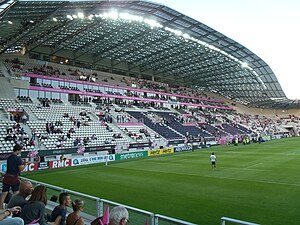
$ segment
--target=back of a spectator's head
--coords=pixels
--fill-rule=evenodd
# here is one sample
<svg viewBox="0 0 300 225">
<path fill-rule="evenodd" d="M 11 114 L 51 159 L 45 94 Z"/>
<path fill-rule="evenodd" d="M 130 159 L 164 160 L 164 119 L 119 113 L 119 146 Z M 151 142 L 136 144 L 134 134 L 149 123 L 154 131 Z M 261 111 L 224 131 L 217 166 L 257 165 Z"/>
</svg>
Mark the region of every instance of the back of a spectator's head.
<svg viewBox="0 0 300 225">
<path fill-rule="evenodd" d="M 61 194 L 60 192 L 59 199 L 59 204 L 61 205 L 65 205 L 68 199 L 70 199 L 70 197 L 68 193 L 64 192 L 62 192 Z"/>
<path fill-rule="evenodd" d="M 47 190 L 46 186 L 42 185 L 39 185 L 35 187 L 33 191 L 29 200 L 29 202 L 33 202 L 38 201 L 43 202 L 46 206 L 47 202 Z"/>
<path fill-rule="evenodd" d="M 75 199 L 74 203 L 73 201 L 72 204 L 73 211 L 83 210 L 84 205 L 84 201 L 79 199 Z"/>
<path fill-rule="evenodd" d="M 23 146 L 19 144 L 16 144 L 13 149 L 13 152 L 21 151 L 23 148 Z"/>
<path fill-rule="evenodd" d="M 124 206 L 116 206 L 110 211 L 109 218 L 109 225 L 124 225 L 128 223 L 129 221 L 129 214 L 127 210 Z"/>
</svg>

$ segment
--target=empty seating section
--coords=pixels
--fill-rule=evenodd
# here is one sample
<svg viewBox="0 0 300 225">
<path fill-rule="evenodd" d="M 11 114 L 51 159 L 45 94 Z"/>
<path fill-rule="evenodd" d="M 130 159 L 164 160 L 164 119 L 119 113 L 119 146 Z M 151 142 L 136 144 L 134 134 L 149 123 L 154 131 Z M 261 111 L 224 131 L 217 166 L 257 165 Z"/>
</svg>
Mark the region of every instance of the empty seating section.
<svg viewBox="0 0 300 225">
<path fill-rule="evenodd" d="M 148 142 L 150 138 L 150 140 L 159 139 L 159 135 L 153 131 L 151 131 L 148 127 L 144 126 L 133 126 L 135 125 L 125 126 L 119 125 L 119 128 L 132 139 L 137 142 Z"/>
<path fill-rule="evenodd" d="M 184 137 L 177 132 L 172 130 L 172 129 L 165 124 L 161 123 L 155 123 L 148 118 L 143 112 L 139 112 L 129 111 L 128 113 L 137 119 L 143 119 L 145 125 L 152 129 L 153 130 L 158 133 L 163 137 L 167 139 L 183 139 Z"/>
<path fill-rule="evenodd" d="M 15 101 L 16 100 L 10 99 L 0 99 L 0 109 L 7 108 L 5 109 L 10 108 L 20 108 L 20 104 Z"/>
<path fill-rule="evenodd" d="M 215 136 L 217 137 L 222 136 L 226 136 L 231 135 L 225 132 L 221 129 L 218 128 L 218 126 L 214 126 L 209 124 L 210 123 L 201 123 L 203 124 L 199 124 L 198 127 L 203 131 L 201 132 L 205 132 L 207 133 L 211 136 Z"/>
<path fill-rule="evenodd" d="M 225 132 L 226 132 L 233 135 L 245 134 L 245 132 L 241 130 L 240 130 L 237 128 L 230 125 L 226 123 L 223 123 L 222 126 Z"/>
<path fill-rule="evenodd" d="M 202 132 L 198 127 L 194 126 L 184 126 L 179 122 L 176 120 L 174 114 L 169 113 L 165 112 L 156 112 L 156 114 L 157 114 L 164 118 L 165 121 L 167 121 L 167 124 L 175 130 L 179 132 L 183 135 L 189 137 L 187 136 L 197 137 L 207 137 L 212 136 L 205 132 Z"/>
</svg>

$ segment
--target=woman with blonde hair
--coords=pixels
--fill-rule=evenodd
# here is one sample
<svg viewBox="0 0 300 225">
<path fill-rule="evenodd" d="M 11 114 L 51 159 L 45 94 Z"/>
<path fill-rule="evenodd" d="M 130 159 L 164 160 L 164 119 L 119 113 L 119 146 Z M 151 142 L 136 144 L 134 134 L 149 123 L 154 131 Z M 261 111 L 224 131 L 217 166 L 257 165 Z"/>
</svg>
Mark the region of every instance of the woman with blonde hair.
<svg viewBox="0 0 300 225">
<path fill-rule="evenodd" d="M 82 200 L 76 199 L 73 203 L 72 201 L 73 212 L 69 214 L 66 221 L 66 225 L 84 225 L 84 221 L 82 217 L 81 216 L 81 211 L 83 211 L 84 203 L 84 201 Z"/>
</svg>

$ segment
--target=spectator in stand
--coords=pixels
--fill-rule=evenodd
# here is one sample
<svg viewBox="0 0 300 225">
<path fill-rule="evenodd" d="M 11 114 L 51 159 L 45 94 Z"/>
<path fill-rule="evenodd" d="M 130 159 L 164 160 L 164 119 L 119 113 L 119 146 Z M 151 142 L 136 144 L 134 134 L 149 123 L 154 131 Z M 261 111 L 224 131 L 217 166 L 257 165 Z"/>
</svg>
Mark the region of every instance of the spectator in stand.
<svg viewBox="0 0 300 225">
<path fill-rule="evenodd" d="M 47 195 L 46 191 L 47 191 L 46 187 L 43 185 L 39 185 L 34 188 L 34 189 L 30 198 L 28 202 L 23 208 L 20 217 L 24 220 L 25 224 L 34 224 L 38 223 L 40 225 L 49 225 L 46 220 L 45 217 L 45 207 L 47 203 Z M 53 223 L 49 223 L 53 225 L 55 224 Z"/>
<path fill-rule="evenodd" d="M 21 117 L 22 119 L 22 121 L 25 125 L 27 121 L 27 117 L 24 113 L 23 116 Z"/>
<path fill-rule="evenodd" d="M 122 206 L 116 206 L 110 211 L 109 218 L 109 225 L 125 225 L 129 223 L 129 214 L 126 208 Z"/>
<path fill-rule="evenodd" d="M 53 224 L 60 225 L 65 225 L 66 219 L 67 210 L 67 206 L 69 206 L 71 202 L 71 199 L 68 193 L 64 192 L 59 194 L 59 205 L 54 208 L 51 214 L 51 221 L 55 223 Z"/>
<path fill-rule="evenodd" d="M 7 158 L 7 170 L 5 176 L 4 174 L 2 193 L 0 199 L 0 210 L 1 208 L 2 210 L 4 201 L 10 189 L 12 189 L 13 193 L 16 194 L 18 193 L 20 182 L 19 177 L 20 173 L 25 167 L 21 159 L 18 155 L 20 155 L 23 148 L 23 146 L 16 144 L 13 149 L 13 153 Z"/>
<path fill-rule="evenodd" d="M 19 193 L 17 194 L 12 197 L 8 204 L 8 208 L 13 208 L 11 207 L 20 206 L 21 208 L 25 207 L 23 206 L 29 202 L 26 199 L 28 196 L 32 194 L 33 188 L 32 183 L 29 181 L 21 181 L 19 189 Z"/>
<path fill-rule="evenodd" d="M 83 219 L 80 214 L 81 214 L 81 211 L 83 211 L 84 205 L 84 201 L 82 200 L 76 199 L 72 204 L 73 212 L 69 214 L 66 221 L 66 225 L 83 225 L 85 224 Z"/>
<path fill-rule="evenodd" d="M 24 220 L 18 217 L 11 218 L 12 215 L 15 214 L 19 213 L 21 209 L 20 207 L 14 207 L 10 209 L 6 209 L 5 211 L 0 212 L 0 225 L 24 225 Z"/>
</svg>

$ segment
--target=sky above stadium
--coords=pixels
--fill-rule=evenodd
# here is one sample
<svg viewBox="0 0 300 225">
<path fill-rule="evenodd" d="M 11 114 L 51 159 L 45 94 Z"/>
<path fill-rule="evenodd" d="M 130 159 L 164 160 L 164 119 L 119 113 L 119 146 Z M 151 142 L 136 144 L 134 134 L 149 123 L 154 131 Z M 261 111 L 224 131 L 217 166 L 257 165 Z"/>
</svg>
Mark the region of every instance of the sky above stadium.
<svg viewBox="0 0 300 225">
<path fill-rule="evenodd" d="M 300 99 L 300 72 L 298 66 L 300 63 L 300 57 L 296 54 L 300 52 L 300 32 L 299 28 L 300 14 L 300 0 L 153 0 L 153 2 L 160 3 L 201 22 L 216 30 L 243 45 L 267 63 L 273 71 L 287 97 L 291 99 Z"/>
</svg>

